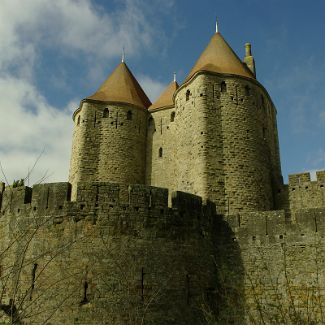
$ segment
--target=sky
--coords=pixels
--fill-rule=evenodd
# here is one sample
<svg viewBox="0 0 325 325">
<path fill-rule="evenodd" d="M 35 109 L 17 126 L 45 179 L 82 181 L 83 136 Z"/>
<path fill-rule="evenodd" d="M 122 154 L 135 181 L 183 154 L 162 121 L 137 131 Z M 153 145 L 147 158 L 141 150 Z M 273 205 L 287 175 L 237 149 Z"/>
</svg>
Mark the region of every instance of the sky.
<svg viewBox="0 0 325 325">
<path fill-rule="evenodd" d="M 181 84 L 215 31 L 215 21 L 218 16 L 219 30 L 240 58 L 244 57 L 244 43 L 251 42 L 257 70 L 257 80 L 266 87 L 277 109 L 277 113 L 282 169 L 285 182 L 288 174 L 325 169 L 325 44 L 324 40 L 325 24 L 325 0 L 304 1 L 300 0 L 122 0 L 0 0 L 0 157 L 1 169 L 0 180 L 11 183 L 14 179 L 27 178 L 26 183 L 67 181 L 72 137 L 72 113 L 78 107 L 80 100 L 94 93 L 101 84 L 120 62 L 122 50 L 125 46 L 126 62 L 152 101 L 156 98 L 173 77 L 173 72 L 177 73 L 177 81 Z"/>
</svg>

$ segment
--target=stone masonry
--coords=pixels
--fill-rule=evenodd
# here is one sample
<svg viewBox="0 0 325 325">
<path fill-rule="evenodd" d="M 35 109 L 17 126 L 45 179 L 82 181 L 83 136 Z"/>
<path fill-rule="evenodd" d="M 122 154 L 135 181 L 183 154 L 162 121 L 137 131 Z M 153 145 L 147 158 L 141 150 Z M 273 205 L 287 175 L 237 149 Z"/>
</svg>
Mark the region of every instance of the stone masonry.
<svg viewBox="0 0 325 325">
<path fill-rule="evenodd" d="M 255 63 L 250 44 L 245 44 L 246 54 L 243 63 L 220 34 L 216 33 L 181 86 L 174 81 L 153 105 L 123 61 L 93 95 L 82 100 L 73 116 L 74 126 L 69 182 L 15 187 L 0 183 L 0 321 L 21 324 L 67 325 L 130 324 L 194 324 L 325 324 L 325 171 L 317 171 L 317 180 L 312 181 L 308 172 L 289 176 L 289 184 L 283 184 L 281 171 L 275 106 L 265 88 L 256 80 Z"/>
</svg>

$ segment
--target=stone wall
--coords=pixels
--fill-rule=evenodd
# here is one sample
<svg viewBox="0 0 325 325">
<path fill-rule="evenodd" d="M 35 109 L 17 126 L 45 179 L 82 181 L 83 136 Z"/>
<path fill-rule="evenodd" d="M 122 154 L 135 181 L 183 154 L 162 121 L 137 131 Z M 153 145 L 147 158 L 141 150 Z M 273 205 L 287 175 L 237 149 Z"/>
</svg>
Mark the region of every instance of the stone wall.
<svg viewBox="0 0 325 325">
<path fill-rule="evenodd" d="M 325 171 L 317 171 L 316 174 L 316 181 L 311 181 L 310 173 L 304 173 L 289 175 L 288 194 L 290 209 L 294 211 L 295 210 L 313 208 L 325 207 Z"/>
<path fill-rule="evenodd" d="M 1 268 L 1 296 L 2 308 L 13 303 L 20 313 L 16 315 L 29 324 L 140 324 L 143 317 L 146 324 L 199 324 L 217 319 L 222 324 L 247 324 L 258 323 L 263 318 L 265 324 L 279 323 L 299 318 L 314 320 L 320 324 L 325 301 L 325 249 L 324 245 L 325 227 L 325 208 L 296 210 L 293 217 L 282 211 L 249 212 L 223 217 L 215 214 L 215 207 L 212 203 L 202 204 L 202 199 L 194 195 L 141 185 L 122 185 L 97 182 L 78 184 L 76 201 L 71 201 L 71 184 L 63 183 L 35 185 L 33 189 L 26 187 L 6 187 L 1 206 L 0 230 Z"/>
<path fill-rule="evenodd" d="M 325 209 L 315 209 L 296 210 L 295 218 L 290 218 L 282 211 L 263 212 L 242 214 L 238 216 L 231 216 L 226 219 L 234 233 L 233 240 L 239 243 L 245 275 L 245 296 L 247 324 L 261 323 L 268 324 L 323 324 L 325 320 L 323 313 L 325 305 Z M 227 246 L 222 248 L 227 251 Z"/>
<path fill-rule="evenodd" d="M 147 182 L 155 185 L 197 194 L 216 203 L 220 213 L 226 213 L 230 214 L 241 211 L 269 210 L 274 208 L 276 204 L 275 194 L 282 187 L 282 183 L 276 123 L 276 110 L 265 89 L 255 81 L 250 79 L 204 72 L 197 75 L 177 90 L 175 97 L 175 116 L 174 121 L 170 123 L 170 115 L 173 109 L 163 110 L 152 112 L 152 120 L 148 135 L 147 158 Z M 159 148 L 164 150 L 164 157 L 159 157 Z"/>
<path fill-rule="evenodd" d="M 178 148 L 176 135 L 175 108 L 173 107 L 163 109 L 150 111 L 151 114 L 148 121 L 147 151 L 146 172 L 146 184 L 165 188 L 174 189 L 175 178 L 177 177 L 175 167 L 175 156 Z"/>
<path fill-rule="evenodd" d="M 1 304 L 8 309 L 12 303 L 15 307 L 14 313 L 27 324 L 141 324 L 143 320 L 147 324 L 198 324 L 204 320 L 203 306 L 215 306 L 206 299 L 213 297 L 216 281 L 216 275 L 211 235 L 215 212 L 215 205 L 203 205 L 200 197 L 180 192 L 169 194 L 168 190 L 138 185 L 128 186 L 99 182 L 78 184 L 76 201 L 70 201 L 71 185 L 67 183 L 37 185 L 32 189 L 26 187 L 6 188 L 1 208 L 0 230 L 1 242 Z"/>
<path fill-rule="evenodd" d="M 147 111 L 131 105 L 121 104 L 113 104 L 87 101 L 82 103 L 81 109 L 75 114 L 74 119 L 75 124 L 69 180 L 73 187 L 73 198 L 75 198 L 76 191 L 74 189 L 76 184 L 81 181 L 91 182 L 96 181 L 105 181 L 129 184 L 145 184 L 146 139 L 147 129 Z"/>
</svg>

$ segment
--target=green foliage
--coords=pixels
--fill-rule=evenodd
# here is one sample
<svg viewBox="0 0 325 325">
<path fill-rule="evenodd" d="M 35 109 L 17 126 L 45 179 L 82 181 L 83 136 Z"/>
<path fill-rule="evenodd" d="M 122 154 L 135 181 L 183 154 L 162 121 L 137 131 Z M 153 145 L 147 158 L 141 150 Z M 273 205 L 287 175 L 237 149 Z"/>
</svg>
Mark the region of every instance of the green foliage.
<svg viewBox="0 0 325 325">
<path fill-rule="evenodd" d="M 24 186 L 24 179 L 19 179 L 21 180 L 14 180 L 12 187 L 15 188 L 19 187 Z M 1 325 L 1 322 L 0 324 Z"/>
</svg>

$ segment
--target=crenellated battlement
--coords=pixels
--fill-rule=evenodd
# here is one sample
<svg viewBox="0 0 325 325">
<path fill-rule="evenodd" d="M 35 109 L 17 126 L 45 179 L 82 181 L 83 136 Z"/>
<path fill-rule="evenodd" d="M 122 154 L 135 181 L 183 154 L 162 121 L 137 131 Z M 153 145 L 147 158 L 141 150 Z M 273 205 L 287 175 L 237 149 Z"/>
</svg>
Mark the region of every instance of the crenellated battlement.
<svg viewBox="0 0 325 325">
<path fill-rule="evenodd" d="M 311 181 L 310 173 L 302 173 L 289 175 L 288 194 L 288 198 L 290 210 L 296 211 L 294 210 L 313 208 L 320 208 L 325 207 L 325 171 L 316 171 L 316 181 Z"/>
<path fill-rule="evenodd" d="M 310 239 L 313 239 L 312 235 L 317 235 L 321 237 L 325 236 L 325 208 L 316 208 L 312 209 L 304 209 L 296 211 L 296 213 L 290 217 L 286 214 L 284 210 L 246 213 L 227 217 L 228 222 L 235 234 L 234 240 L 238 240 L 242 244 L 273 244 L 285 242 L 299 242 Z"/>
<path fill-rule="evenodd" d="M 312 184 L 316 182 L 322 184 L 320 183 L 325 183 L 325 170 L 321 170 L 316 172 L 316 179 L 315 181 L 311 181 L 311 174 L 308 172 L 299 173 L 295 174 L 290 174 L 289 177 L 289 186 L 292 187 L 301 185 L 306 183 L 310 183 Z"/>
<path fill-rule="evenodd" d="M 115 234 L 119 232 L 131 232 L 135 229 L 151 228 L 153 232 L 159 232 L 162 238 L 176 232 L 180 235 L 188 233 L 185 229 L 189 228 L 195 232 L 200 233 L 202 227 L 208 225 L 216 214 L 216 206 L 211 203 L 203 204 L 202 198 L 191 194 L 180 192 L 170 192 L 166 189 L 142 185 L 127 185 L 102 182 L 95 183 L 78 183 L 76 201 L 71 201 L 71 183 L 38 184 L 31 188 L 25 186 L 14 188 L 7 186 L 4 191 L 1 209 L 1 215 L 14 216 L 24 218 L 50 216 L 55 224 L 70 221 L 90 220 L 94 224 L 104 222 L 109 219 L 112 226 L 109 231 L 113 229 Z"/>
</svg>

